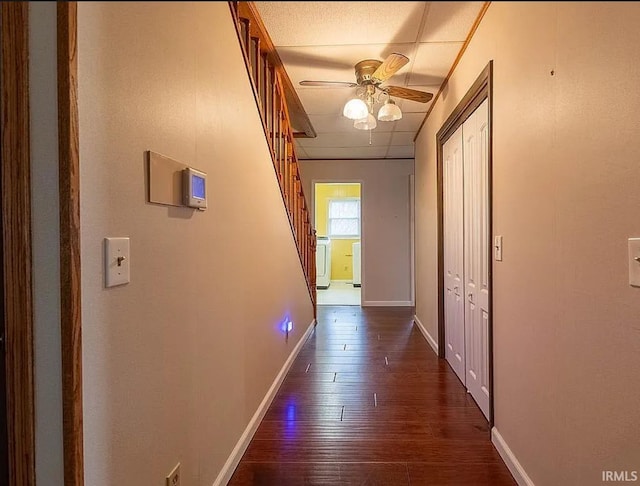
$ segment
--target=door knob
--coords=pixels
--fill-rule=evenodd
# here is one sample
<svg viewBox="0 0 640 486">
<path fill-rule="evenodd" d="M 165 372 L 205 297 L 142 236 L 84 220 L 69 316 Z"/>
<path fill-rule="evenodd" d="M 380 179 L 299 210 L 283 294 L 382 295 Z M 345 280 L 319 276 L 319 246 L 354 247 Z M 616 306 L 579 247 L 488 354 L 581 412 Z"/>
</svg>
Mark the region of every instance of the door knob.
<svg viewBox="0 0 640 486">
<path fill-rule="evenodd" d="M 474 294 L 470 293 L 468 295 L 468 301 L 471 303 L 473 303 L 473 295 Z"/>
</svg>

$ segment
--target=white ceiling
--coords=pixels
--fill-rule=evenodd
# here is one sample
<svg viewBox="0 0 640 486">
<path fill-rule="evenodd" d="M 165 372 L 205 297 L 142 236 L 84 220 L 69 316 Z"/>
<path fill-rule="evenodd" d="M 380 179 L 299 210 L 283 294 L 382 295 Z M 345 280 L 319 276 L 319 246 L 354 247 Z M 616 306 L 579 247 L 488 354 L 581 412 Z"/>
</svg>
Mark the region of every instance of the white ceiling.
<svg viewBox="0 0 640 486">
<path fill-rule="evenodd" d="M 378 122 L 378 126 L 370 132 L 355 129 L 352 121 L 342 117 L 342 109 L 346 101 L 355 95 L 355 88 L 299 87 L 300 80 L 323 80 L 355 82 L 354 65 L 360 60 L 371 58 L 383 60 L 392 52 L 402 53 L 411 59 L 409 63 L 383 84 L 408 87 L 436 94 L 452 65 L 481 9 L 483 2 L 255 2 L 256 5 L 317 134 L 317 138 L 296 138 L 296 151 L 300 159 L 392 158 L 414 158 L 413 139 L 431 104 L 421 103 L 395 98 L 403 113 L 403 118 L 395 122 Z M 380 105 L 374 105 L 375 113 Z"/>
</svg>

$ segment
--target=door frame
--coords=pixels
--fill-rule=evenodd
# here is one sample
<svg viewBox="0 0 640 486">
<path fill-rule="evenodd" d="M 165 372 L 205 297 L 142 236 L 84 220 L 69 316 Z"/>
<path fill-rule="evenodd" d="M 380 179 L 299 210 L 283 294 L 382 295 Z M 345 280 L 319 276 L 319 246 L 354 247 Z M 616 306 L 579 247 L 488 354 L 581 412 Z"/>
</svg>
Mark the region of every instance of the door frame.
<svg viewBox="0 0 640 486">
<path fill-rule="evenodd" d="M 77 2 L 57 2 L 57 36 L 59 171 L 60 223 L 60 273 L 62 374 L 64 482 L 66 486 L 82 486 L 84 482 L 83 435 L 81 297 L 80 222 L 80 180 L 78 98 Z"/>
<path fill-rule="evenodd" d="M 2 67 L 3 94 L 2 105 L 2 203 L 3 257 L 2 262 L 6 360 L 8 447 L 10 484 L 35 486 L 35 410 L 32 263 L 29 82 L 29 6 L 27 2 L 2 2 Z M 60 224 L 62 374 L 64 470 L 65 485 L 82 486 L 84 477 L 83 463 L 80 280 L 79 173 L 77 91 L 77 4 L 73 2 L 57 3 L 58 97 Z"/>
<path fill-rule="evenodd" d="M 488 99 L 489 149 L 488 160 L 489 222 L 488 235 L 493 239 L 493 136 L 493 60 L 488 63 L 437 133 L 436 138 L 437 173 L 437 195 L 438 219 L 437 223 L 438 245 L 438 357 L 445 359 L 444 279 L 444 238 L 443 231 L 444 227 L 443 186 L 443 145 L 464 122 L 484 101 Z M 489 273 L 489 289 L 490 295 L 489 308 L 490 312 L 489 319 L 489 388 L 490 392 L 489 403 L 489 424 L 492 428 L 494 424 L 494 395 L 493 356 L 493 263 L 492 252 L 490 252 L 488 265 Z M 494 247 L 491 239 L 490 246 Z"/>
<path fill-rule="evenodd" d="M 2 205 L 2 263 L 5 336 L 4 340 L 6 372 L 6 410 L 8 449 L 8 468 L 10 484 L 35 485 L 35 424 L 32 264 L 30 151 L 29 74 L 29 7 L 27 2 L 2 2 L 1 8 L 2 30 L 1 38 L 2 60 Z"/>
</svg>

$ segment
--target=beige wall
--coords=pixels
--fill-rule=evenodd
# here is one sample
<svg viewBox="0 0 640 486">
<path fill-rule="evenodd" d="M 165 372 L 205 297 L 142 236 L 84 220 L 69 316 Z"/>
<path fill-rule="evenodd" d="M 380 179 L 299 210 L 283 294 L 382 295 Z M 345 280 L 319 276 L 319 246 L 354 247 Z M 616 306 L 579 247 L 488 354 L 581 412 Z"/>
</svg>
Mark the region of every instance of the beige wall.
<svg viewBox="0 0 640 486">
<path fill-rule="evenodd" d="M 182 464 L 182 485 L 211 485 L 285 361 L 312 320 L 312 308 L 227 3 L 80 3 L 79 9 L 79 89 L 81 185 L 85 483 L 92 485 L 159 485 L 177 462 Z M 209 208 L 206 213 L 145 203 L 144 152 L 151 149 L 208 172 Z M 105 236 L 131 237 L 131 284 L 104 289 L 102 245 Z M 277 326 L 287 314 L 296 326 L 287 343 Z"/>
<path fill-rule="evenodd" d="M 638 375 L 640 368 L 640 289 L 628 286 L 627 237 L 640 237 L 640 185 L 638 124 L 640 72 L 637 67 L 640 38 L 640 3 L 528 3 L 494 2 L 491 6 L 417 141 L 416 161 L 417 281 L 417 314 L 435 338 L 437 310 L 436 277 L 436 234 L 435 133 L 488 62 L 494 59 L 494 234 L 504 236 L 504 261 L 494 264 L 495 425 L 536 486 L 601 484 L 601 470 L 640 470 L 640 427 Z"/>
<path fill-rule="evenodd" d="M 52 2 L 29 2 L 29 15 L 30 129 L 32 213 L 34 328 L 35 427 L 36 439 L 35 463 L 37 484 L 63 485 L 62 386 L 60 321 L 60 281 L 58 163 L 57 98 L 56 4 Z"/>
<path fill-rule="evenodd" d="M 304 160 L 300 162 L 301 175 L 304 191 L 309 200 L 313 200 L 312 182 L 361 182 L 362 240 L 362 305 L 411 305 L 411 240 L 410 235 L 411 217 L 409 181 L 413 171 L 413 160 L 390 160 Z"/>
</svg>

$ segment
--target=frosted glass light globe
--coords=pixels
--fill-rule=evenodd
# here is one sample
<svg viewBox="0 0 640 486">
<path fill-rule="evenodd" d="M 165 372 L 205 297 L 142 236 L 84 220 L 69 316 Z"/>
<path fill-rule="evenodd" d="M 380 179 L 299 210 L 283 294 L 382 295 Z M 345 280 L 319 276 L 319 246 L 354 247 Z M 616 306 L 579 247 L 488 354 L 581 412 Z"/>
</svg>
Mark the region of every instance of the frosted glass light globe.
<svg viewBox="0 0 640 486">
<path fill-rule="evenodd" d="M 368 110 L 367 106 L 363 100 L 358 98 L 355 98 L 348 101 L 345 105 L 343 111 L 343 115 L 348 118 L 354 120 L 365 118 L 367 116 Z"/>
<path fill-rule="evenodd" d="M 383 121 L 394 121 L 398 120 L 402 118 L 402 113 L 399 107 L 391 100 L 387 101 L 380 109 L 378 113 L 378 120 Z"/>
<path fill-rule="evenodd" d="M 354 128 L 362 130 L 371 130 L 376 128 L 377 124 L 375 117 L 371 114 L 368 114 L 367 116 L 354 122 Z"/>
</svg>

